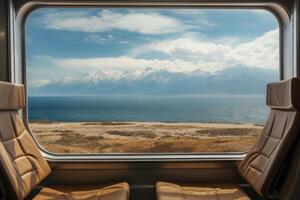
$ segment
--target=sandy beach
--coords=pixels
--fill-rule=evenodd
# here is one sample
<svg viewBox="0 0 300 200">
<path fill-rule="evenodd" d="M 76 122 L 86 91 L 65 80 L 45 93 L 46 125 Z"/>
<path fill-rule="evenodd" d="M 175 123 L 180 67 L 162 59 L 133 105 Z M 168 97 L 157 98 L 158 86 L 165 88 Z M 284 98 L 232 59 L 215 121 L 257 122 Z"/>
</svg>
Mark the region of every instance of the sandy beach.
<svg viewBox="0 0 300 200">
<path fill-rule="evenodd" d="M 248 151 L 253 144 L 260 133 L 263 127 L 258 125 L 250 124 L 200 123 L 172 123 L 150 122 L 80 122 L 66 123 L 42 121 L 30 123 L 30 127 L 40 144 L 53 153 L 165 153 L 170 152 L 174 153 L 189 152 L 243 152 Z"/>
</svg>

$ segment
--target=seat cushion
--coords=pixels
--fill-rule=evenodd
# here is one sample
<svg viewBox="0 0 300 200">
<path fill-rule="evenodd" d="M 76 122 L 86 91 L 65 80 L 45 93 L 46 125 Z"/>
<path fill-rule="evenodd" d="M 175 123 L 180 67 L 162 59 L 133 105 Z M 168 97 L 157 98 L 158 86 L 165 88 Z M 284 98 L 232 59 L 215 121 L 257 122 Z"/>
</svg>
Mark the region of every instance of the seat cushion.
<svg viewBox="0 0 300 200">
<path fill-rule="evenodd" d="M 163 182 L 159 182 L 156 184 L 156 188 L 158 200 L 251 200 L 243 191 L 238 185 L 232 184 L 209 184 L 201 186 L 202 185 L 196 186 L 182 186 L 175 184 Z"/>
<path fill-rule="evenodd" d="M 126 183 L 121 183 L 117 184 L 101 188 L 97 187 L 88 187 L 84 188 L 80 187 L 63 186 L 61 187 L 57 186 L 53 187 L 46 187 L 41 190 L 34 198 L 34 200 L 101 200 L 128 200 L 129 196 L 129 185 Z"/>
</svg>

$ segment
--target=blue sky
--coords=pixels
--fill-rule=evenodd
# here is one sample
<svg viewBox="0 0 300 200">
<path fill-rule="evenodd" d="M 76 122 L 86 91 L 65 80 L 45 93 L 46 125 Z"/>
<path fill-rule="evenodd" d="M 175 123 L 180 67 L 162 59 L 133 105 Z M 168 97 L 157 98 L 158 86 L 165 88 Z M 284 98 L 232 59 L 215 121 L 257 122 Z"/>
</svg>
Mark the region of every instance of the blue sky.
<svg viewBox="0 0 300 200">
<path fill-rule="evenodd" d="M 116 78 L 125 71 L 135 73 L 150 67 L 156 70 L 165 70 L 178 72 L 199 70 L 213 72 L 238 65 L 250 67 L 277 69 L 279 61 L 279 29 L 277 20 L 271 13 L 261 10 L 187 9 L 117 9 L 83 8 L 79 9 L 69 8 L 45 8 L 34 11 L 27 20 L 26 27 L 27 61 L 29 84 L 33 87 L 59 80 L 66 81 L 79 79 L 86 73 L 101 71 L 106 71 L 112 78 Z"/>
</svg>

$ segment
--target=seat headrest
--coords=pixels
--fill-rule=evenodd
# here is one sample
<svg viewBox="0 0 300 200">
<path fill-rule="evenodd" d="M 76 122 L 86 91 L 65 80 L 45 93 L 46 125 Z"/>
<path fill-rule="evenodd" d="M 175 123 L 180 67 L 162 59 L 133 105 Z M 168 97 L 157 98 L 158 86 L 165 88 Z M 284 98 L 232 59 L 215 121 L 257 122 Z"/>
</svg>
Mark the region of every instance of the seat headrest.
<svg viewBox="0 0 300 200">
<path fill-rule="evenodd" d="M 266 104 L 272 109 L 293 110 L 300 111 L 300 78 L 292 78 L 290 79 L 273 83 L 269 83 L 267 86 L 267 93 Z"/>
<path fill-rule="evenodd" d="M 25 107 L 25 95 L 24 86 L 20 84 L 16 84 L 0 81 L 0 111 L 3 110 L 17 110 L 21 109 Z"/>
</svg>

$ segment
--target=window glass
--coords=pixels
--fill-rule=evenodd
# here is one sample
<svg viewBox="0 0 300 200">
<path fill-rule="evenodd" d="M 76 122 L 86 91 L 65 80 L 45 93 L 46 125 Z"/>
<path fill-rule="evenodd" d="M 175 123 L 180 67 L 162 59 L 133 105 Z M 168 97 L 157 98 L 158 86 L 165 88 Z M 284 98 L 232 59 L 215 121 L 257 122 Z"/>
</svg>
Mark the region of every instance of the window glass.
<svg viewBox="0 0 300 200">
<path fill-rule="evenodd" d="M 265 10 L 229 9 L 202 9 L 98 8 L 42 8 L 33 12 L 26 21 L 27 86 L 29 98 L 28 110 L 30 127 L 38 142 L 49 151 L 56 153 L 194 153 L 247 152 L 260 133 L 268 114 L 268 109 L 265 103 L 265 91 L 266 83 L 278 80 L 279 74 L 279 26 L 275 17 Z"/>
</svg>

